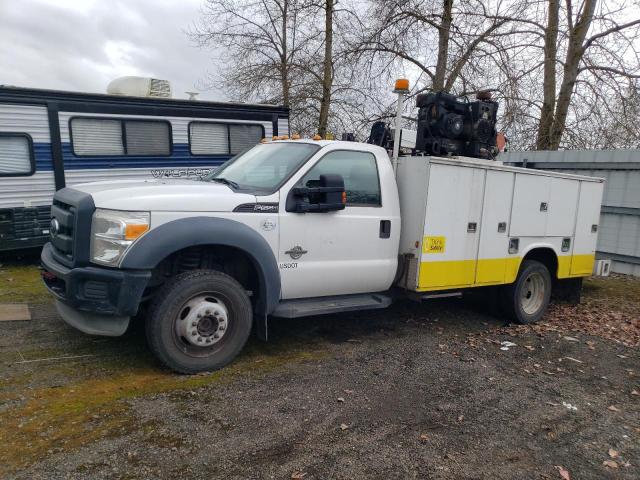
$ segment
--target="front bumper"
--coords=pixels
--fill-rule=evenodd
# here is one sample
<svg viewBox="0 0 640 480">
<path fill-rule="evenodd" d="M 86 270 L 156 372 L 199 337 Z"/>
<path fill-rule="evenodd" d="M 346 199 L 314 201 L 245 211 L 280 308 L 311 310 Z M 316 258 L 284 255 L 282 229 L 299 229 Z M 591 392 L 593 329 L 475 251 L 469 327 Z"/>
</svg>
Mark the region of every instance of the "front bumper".
<svg viewBox="0 0 640 480">
<path fill-rule="evenodd" d="M 71 322 L 68 318 L 71 311 L 66 306 L 80 313 L 86 312 L 85 318 L 97 317 L 129 317 L 136 314 L 144 291 L 151 276 L 151 271 L 133 271 L 112 269 L 88 266 L 79 268 L 68 268 L 55 259 L 52 245 L 48 242 L 42 250 L 41 261 L 43 269 L 42 276 L 47 288 L 56 298 L 62 307 L 58 309 L 65 320 L 80 330 L 87 331 L 78 324 L 78 317 Z M 100 333 L 92 331 L 87 333 Z"/>
</svg>

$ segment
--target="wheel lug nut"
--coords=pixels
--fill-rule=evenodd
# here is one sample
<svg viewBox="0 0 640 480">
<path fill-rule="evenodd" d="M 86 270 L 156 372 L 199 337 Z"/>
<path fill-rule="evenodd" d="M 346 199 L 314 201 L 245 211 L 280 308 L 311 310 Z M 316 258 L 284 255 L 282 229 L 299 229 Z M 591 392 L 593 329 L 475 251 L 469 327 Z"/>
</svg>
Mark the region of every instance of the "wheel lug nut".
<svg viewBox="0 0 640 480">
<path fill-rule="evenodd" d="M 197 334 L 196 330 L 195 332 L 194 330 L 192 333 L 192 336 L 196 336 Z"/>
<path fill-rule="evenodd" d="M 192 322 L 191 326 L 196 327 L 197 325 L 197 323 L 196 322 Z"/>
<path fill-rule="evenodd" d="M 202 337 L 198 337 L 197 341 L 200 342 L 204 341 L 203 340 Z"/>
<path fill-rule="evenodd" d="M 202 316 L 201 312 L 200 314 L 199 312 L 197 315 L 197 318 L 201 318 Z"/>
<path fill-rule="evenodd" d="M 219 338 L 219 334 L 217 333 L 215 333 L 214 336 L 214 338 L 217 338 L 215 339 Z"/>
</svg>

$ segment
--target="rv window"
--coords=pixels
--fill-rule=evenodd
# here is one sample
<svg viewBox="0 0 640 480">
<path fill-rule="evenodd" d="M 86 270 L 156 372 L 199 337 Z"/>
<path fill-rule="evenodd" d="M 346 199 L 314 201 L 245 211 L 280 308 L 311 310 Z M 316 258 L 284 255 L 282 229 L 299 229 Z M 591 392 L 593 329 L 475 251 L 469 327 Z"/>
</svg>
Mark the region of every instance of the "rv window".
<svg viewBox="0 0 640 480">
<path fill-rule="evenodd" d="M 190 150 L 193 155 L 235 155 L 254 146 L 260 142 L 264 135 L 264 129 L 261 125 L 239 124 L 228 124 L 216 122 L 191 122 L 189 126 Z"/>
<path fill-rule="evenodd" d="M 124 148 L 122 134 L 122 124 L 120 120 L 108 119 L 80 118 L 73 118 L 71 121 L 71 133 L 73 145 L 73 150 L 76 155 L 124 155 Z"/>
<path fill-rule="evenodd" d="M 169 123 L 165 121 L 131 120 L 108 118 L 101 119 L 76 117 L 71 119 L 70 126 L 74 154 L 81 156 L 109 156 L 128 155 L 132 156 L 171 155 L 171 134 Z"/>
<path fill-rule="evenodd" d="M 263 136 L 263 128 L 258 125 L 241 125 L 229 124 L 230 136 L 230 153 L 234 155 L 254 146 L 259 143 Z"/>
<path fill-rule="evenodd" d="M 139 121 L 125 121 L 126 143 L 126 151 L 128 155 L 171 155 L 171 150 L 169 124 L 165 122 L 149 121 Z"/>
<path fill-rule="evenodd" d="M 9 176 L 30 175 L 34 173 L 34 167 L 32 147 L 30 137 L 24 134 L 9 134 L 0 134 L 0 176 Z"/>
<path fill-rule="evenodd" d="M 215 154 L 225 155 L 229 154 L 229 141 L 227 128 L 226 124 L 218 123 L 214 123 L 192 122 L 189 127 L 190 137 L 190 143 L 191 153 L 196 155 L 202 154 L 217 155 Z"/>
</svg>

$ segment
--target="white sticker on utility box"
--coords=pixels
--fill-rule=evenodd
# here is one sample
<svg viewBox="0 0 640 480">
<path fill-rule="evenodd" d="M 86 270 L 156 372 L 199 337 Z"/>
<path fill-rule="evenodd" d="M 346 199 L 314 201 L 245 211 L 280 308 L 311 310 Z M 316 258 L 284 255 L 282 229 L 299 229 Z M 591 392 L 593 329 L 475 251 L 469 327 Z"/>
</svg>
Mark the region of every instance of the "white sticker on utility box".
<svg viewBox="0 0 640 480">
<path fill-rule="evenodd" d="M 446 245 L 446 237 L 442 236 L 425 236 L 423 239 L 423 253 L 444 253 Z"/>
</svg>

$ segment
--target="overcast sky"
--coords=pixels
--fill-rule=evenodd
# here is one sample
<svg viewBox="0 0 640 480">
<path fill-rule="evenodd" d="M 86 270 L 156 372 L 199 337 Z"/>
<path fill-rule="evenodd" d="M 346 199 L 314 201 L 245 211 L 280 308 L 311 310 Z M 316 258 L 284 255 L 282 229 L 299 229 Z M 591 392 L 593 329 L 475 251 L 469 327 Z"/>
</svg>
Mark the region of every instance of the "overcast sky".
<svg viewBox="0 0 640 480">
<path fill-rule="evenodd" d="M 192 90 L 214 69 L 212 54 L 192 45 L 184 32 L 198 17 L 201 0 L 0 0 L 0 84 L 19 86 L 106 93 L 106 86 L 112 79 L 125 75 L 139 75 L 171 80 L 174 98 L 186 98 L 185 91 Z M 217 91 L 207 91 L 200 94 L 200 99 L 225 100 L 224 94 Z"/>
</svg>

